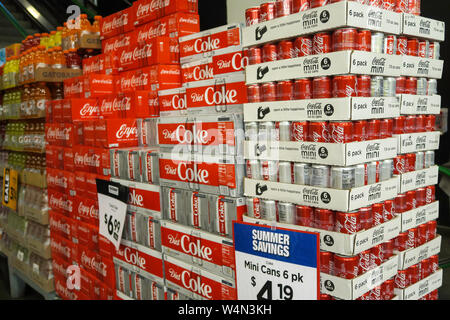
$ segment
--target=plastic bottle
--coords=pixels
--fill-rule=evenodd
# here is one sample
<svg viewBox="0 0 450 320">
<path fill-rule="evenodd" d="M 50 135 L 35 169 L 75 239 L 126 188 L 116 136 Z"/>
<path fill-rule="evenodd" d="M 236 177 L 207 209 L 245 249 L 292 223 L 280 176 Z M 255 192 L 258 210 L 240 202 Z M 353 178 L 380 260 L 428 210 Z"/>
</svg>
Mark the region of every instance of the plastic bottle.
<svg viewBox="0 0 450 320">
<path fill-rule="evenodd" d="M 26 112 L 26 116 L 27 118 L 34 117 L 36 114 L 36 102 L 35 98 L 36 94 L 36 85 L 34 84 L 33 83 L 30 87 L 30 93 L 28 103 L 28 107 Z"/>
<path fill-rule="evenodd" d="M 66 66 L 65 56 L 64 55 L 61 47 L 56 47 L 54 48 L 53 57 L 53 63 L 52 67 L 60 69 L 61 68 L 65 68 Z"/>
<path fill-rule="evenodd" d="M 79 34 L 79 38 L 80 40 L 82 36 L 86 35 L 90 35 L 92 30 L 92 26 L 88 18 L 87 14 L 81 14 L 80 17 L 80 25 Z"/>
<path fill-rule="evenodd" d="M 34 34 L 31 45 L 31 49 L 32 48 L 39 46 L 40 44 L 41 39 L 42 35 L 38 33 Z"/>
<path fill-rule="evenodd" d="M 69 38 L 67 50 L 70 49 L 74 48 L 78 48 L 78 43 L 79 43 L 78 39 L 79 33 L 79 24 L 80 26 L 79 20 L 70 20 L 67 25 L 68 27 L 68 38 Z"/>
<path fill-rule="evenodd" d="M 62 26 L 61 35 L 61 46 L 63 50 L 67 50 L 68 49 L 69 37 L 68 31 L 69 31 L 67 26 L 67 22 L 65 22 L 63 28 Z"/>
<path fill-rule="evenodd" d="M 100 35 L 100 25 L 102 20 L 102 16 L 95 16 L 94 19 L 94 21 L 92 25 L 91 31 L 93 35 L 101 36 Z"/>
<path fill-rule="evenodd" d="M 35 77 L 35 72 L 34 68 L 35 64 L 35 60 L 36 54 L 38 50 L 37 47 L 33 47 L 28 55 L 28 59 L 27 63 L 28 67 L 28 81 L 34 81 Z"/>
<path fill-rule="evenodd" d="M 38 45 L 43 46 L 46 48 L 48 48 L 49 44 L 49 34 L 47 33 L 42 33 L 41 36 L 40 40 L 40 44 Z"/>
<path fill-rule="evenodd" d="M 57 27 L 57 29 L 56 33 L 54 37 L 54 45 L 53 47 L 59 46 L 62 47 L 62 35 L 64 28 L 65 27 Z"/>
<path fill-rule="evenodd" d="M 49 39 L 47 49 L 53 48 L 55 45 L 55 41 L 56 33 L 58 32 L 54 31 L 51 31 L 49 37 Z"/>
<path fill-rule="evenodd" d="M 26 117 L 26 111 L 28 107 L 28 103 L 30 98 L 30 86 L 28 85 L 24 85 L 23 87 L 23 91 L 21 104 L 20 109 L 20 114 L 21 118 Z"/>
<path fill-rule="evenodd" d="M 36 50 L 35 63 L 35 69 L 40 68 L 44 68 L 49 66 L 50 65 L 49 56 L 47 50 L 43 45 L 39 46 L 37 52 Z"/>
<path fill-rule="evenodd" d="M 37 87 L 35 96 L 37 116 L 39 118 L 45 117 L 46 113 L 46 105 L 51 102 L 51 94 L 45 82 L 41 82 L 37 84 Z"/>
<path fill-rule="evenodd" d="M 76 49 L 70 49 L 66 51 L 66 65 L 68 68 L 75 69 L 81 69 L 82 67 L 82 63 L 81 58 L 78 53 L 78 50 Z"/>
</svg>

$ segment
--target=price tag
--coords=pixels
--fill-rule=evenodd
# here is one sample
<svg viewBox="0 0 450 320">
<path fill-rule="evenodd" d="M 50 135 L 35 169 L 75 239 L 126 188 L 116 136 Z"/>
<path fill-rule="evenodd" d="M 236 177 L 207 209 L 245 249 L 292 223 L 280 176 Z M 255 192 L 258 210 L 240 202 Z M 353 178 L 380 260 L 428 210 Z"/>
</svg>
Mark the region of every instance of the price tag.
<svg viewBox="0 0 450 320">
<path fill-rule="evenodd" d="M 17 259 L 21 262 L 23 262 L 24 258 L 24 254 L 23 251 L 19 250 L 17 254 Z"/>
<path fill-rule="evenodd" d="M 274 229 L 270 227 L 241 223 L 234 223 L 234 231 L 236 266 L 236 280 L 239 300 L 318 300 L 320 295 L 319 234 L 302 232 L 284 229 Z"/>
<path fill-rule="evenodd" d="M 99 229 L 100 234 L 111 241 L 115 246 L 117 251 L 119 248 L 122 237 L 127 209 L 127 203 L 129 190 L 128 188 L 117 183 L 97 179 L 97 185 L 99 208 L 99 220 L 100 224 Z"/>
</svg>

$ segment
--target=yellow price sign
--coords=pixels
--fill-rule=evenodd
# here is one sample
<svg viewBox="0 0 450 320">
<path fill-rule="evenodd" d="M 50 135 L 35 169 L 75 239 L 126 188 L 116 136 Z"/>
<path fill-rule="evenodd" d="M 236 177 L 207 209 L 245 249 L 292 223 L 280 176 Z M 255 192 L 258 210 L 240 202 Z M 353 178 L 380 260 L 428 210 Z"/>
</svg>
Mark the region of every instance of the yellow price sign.
<svg viewBox="0 0 450 320">
<path fill-rule="evenodd" d="M 18 183 L 18 172 L 9 168 L 5 168 L 3 177 L 2 198 L 2 204 L 7 207 L 17 212 Z"/>
</svg>

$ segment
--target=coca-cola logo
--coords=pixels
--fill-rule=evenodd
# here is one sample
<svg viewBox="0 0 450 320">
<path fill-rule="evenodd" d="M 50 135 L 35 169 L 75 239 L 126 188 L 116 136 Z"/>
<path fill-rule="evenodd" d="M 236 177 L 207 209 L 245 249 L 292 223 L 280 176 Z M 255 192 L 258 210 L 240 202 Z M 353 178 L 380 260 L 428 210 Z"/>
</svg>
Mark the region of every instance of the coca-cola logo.
<svg viewBox="0 0 450 320">
<path fill-rule="evenodd" d="M 129 202 L 130 204 L 135 206 L 142 207 L 144 206 L 144 198 L 142 194 L 138 194 L 135 189 L 132 189 L 129 194 Z"/>
<path fill-rule="evenodd" d="M 114 16 L 112 20 L 110 21 L 105 21 L 104 19 L 104 22 L 102 26 L 102 33 L 107 33 L 112 31 L 115 29 L 128 25 L 128 13 L 123 13 L 119 16 Z"/>
<path fill-rule="evenodd" d="M 148 85 L 148 80 L 149 74 L 147 73 L 142 73 L 138 75 L 134 74 L 133 74 L 131 78 L 122 78 L 121 81 L 121 87 L 123 91 L 133 89 L 135 89 L 139 87 L 144 87 Z"/>
<path fill-rule="evenodd" d="M 193 69 L 192 74 L 192 76 L 188 76 L 188 78 L 192 78 L 196 81 L 206 80 L 209 79 L 213 79 L 214 77 L 213 68 L 209 68 L 211 67 L 209 65 L 205 65 L 203 69 L 202 66 L 197 66 Z"/>
<path fill-rule="evenodd" d="M 181 280 L 184 287 L 185 288 L 191 291 L 209 299 L 212 299 L 212 290 L 211 286 L 201 282 L 201 277 L 196 275 L 195 279 L 192 275 L 191 277 L 191 272 L 184 270 L 181 275 Z"/>
<path fill-rule="evenodd" d="M 145 269 L 146 265 L 146 261 L 145 258 L 139 255 L 139 251 L 138 250 L 132 251 L 132 249 L 127 247 L 126 247 L 124 251 L 124 255 L 126 262 L 127 262 L 142 269 Z"/>
<path fill-rule="evenodd" d="M 115 39 L 113 42 L 105 44 L 104 53 L 109 53 L 114 52 L 122 48 L 125 48 L 130 46 L 131 41 L 131 37 L 129 36 L 124 36 L 124 37 L 119 39 Z"/>
<path fill-rule="evenodd" d="M 134 127 L 128 127 L 127 124 L 123 124 L 119 129 L 116 134 L 116 138 L 119 139 L 129 139 L 137 136 L 137 127 L 133 126 Z"/>
<path fill-rule="evenodd" d="M 202 38 L 196 40 L 194 44 L 194 49 L 196 53 L 202 53 L 217 50 L 220 48 L 220 39 L 218 38 L 213 38 L 209 35 L 206 39 Z"/>
<path fill-rule="evenodd" d="M 80 112 L 80 116 L 84 117 L 87 116 L 97 115 L 99 110 L 98 106 L 94 106 L 89 104 L 90 103 L 86 103 L 81 109 Z"/>
<path fill-rule="evenodd" d="M 225 86 L 221 86 L 220 90 L 216 91 L 214 87 L 209 87 L 205 92 L 205 102 L 209 105 L 222 105 L 233 104 L 237 103 L 237 91 L 233 89 L 229 90 L 226 89 Z"/>
<path fill-rule="evenodd" d="M 181 238 L 181 247 L 183 251 L 191 256 L 198 257 L 204 260 L 211 261 L 212 261 L 212 249 L 202 244 L 200 239 L 196 239 L 195 241 L 191 241 L 190 237 L 187 235 L 183 235 Z"/>
<path fill-rule="evenodd" d="M 186 163 L 180 162 L 177 168 L 178 175 L 181 180 L 181 181 L 192 182 L 197 182 L 203 184 L 209 184 L 209 172 L 206 170 L 198 168 L 194 170 L 193 168 L 188 168 Z"/>
</svg>

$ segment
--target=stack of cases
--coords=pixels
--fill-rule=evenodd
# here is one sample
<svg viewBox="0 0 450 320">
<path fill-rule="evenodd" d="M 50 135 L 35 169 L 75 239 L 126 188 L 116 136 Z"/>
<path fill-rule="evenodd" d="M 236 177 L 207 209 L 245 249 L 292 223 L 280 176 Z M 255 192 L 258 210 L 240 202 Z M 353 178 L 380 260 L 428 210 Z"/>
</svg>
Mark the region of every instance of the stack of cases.
<svg viewBox="0 0 450 320">
<path fill-rule="evenodd" d="M 397 164 L 406 158 L 396 156 L 411 142 L 423 151 L 438 149 L 440 135 L 436 133 L 433 114 L 440 110 L 440 97 L 436 96 L 436 79 L 442 76 L 443 62 L 438 60 L 439 42 L 426 42 L 402 35 L 404 19 L 418 18 L 418 5 L 414 0 L 405 8 L 395 1 L 328 1 L 278 0 L 245 10 L 247 25 L 243 32 L 243 44 L 248 50 L 249 67 L 245 68 L 249 102 L 244 106 L 246 175 L 245 188 L 248 209 L 245 221 L 267 224 L 277 223 L 294 229 L 320 232 L 321 239 L 321 299 L 368 300 L 389 300 L 402 298 L 397 281 L 397 271 L 402 260 L 403 240 L 402 227 L 405 198 L 401 186 L 407 179 Z M 418 117 L 402 116 L 404 98 L 414 99 L 418 89 L 432 111 Z M 418 156 L 417 168 L 429 173 L 429 180 L 438 179 L 432 152 Z M 435 209 L 434 198 L 422 199 L 432 188 L 408 195 L 415 203 L 428 204 Z M 429 78 L 413 79 L 411 68 L 418 78 L 429 71 Z M 425 59 L 416 57 L 423 46 Z M 426 298 L 437 297 L 435 292 Z"/>
<path fill-rule="evenodd" d="M 159 92 L 161 117 L 158 123 L 158 142 L 161 149 L 161 156 L 159 161 L 164 221 L 162 225 L 162 242 L 167 286 L 192 299 L 200 300 L 236 300 L 235 264 L 232 228 L 232 221 L 241 220 L 246 209 L 243 187 L 244 170 L 243 151 L 244 134 L 243 127 L 243 106 L 247 99 L 244 71 L 248 61 L 241 42 L 242 25 L 231 24 L 180 38 L 180 57 L 183 86 L 173 90 L 163 90 Z M 207 290 L 192 284 L 200 282 Z"/>
</svg>

